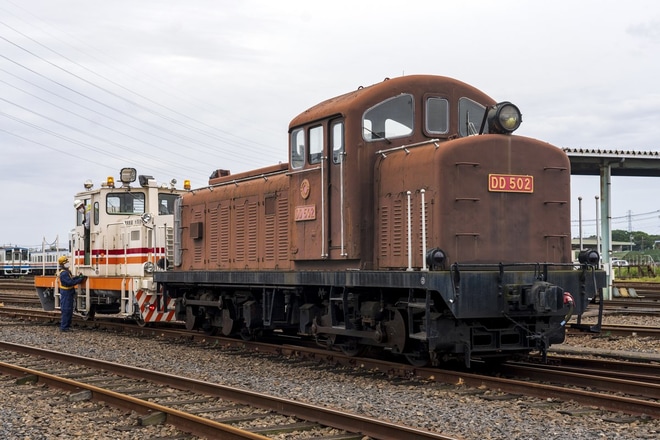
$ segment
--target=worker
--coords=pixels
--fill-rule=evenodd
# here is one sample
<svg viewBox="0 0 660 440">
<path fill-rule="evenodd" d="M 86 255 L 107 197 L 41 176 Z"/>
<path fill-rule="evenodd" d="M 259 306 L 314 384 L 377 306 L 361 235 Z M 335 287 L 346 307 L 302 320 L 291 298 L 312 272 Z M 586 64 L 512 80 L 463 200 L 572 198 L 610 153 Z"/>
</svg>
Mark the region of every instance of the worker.
<svg viewBox="0 0 660 440">
<path fill-rule="evenodd" d="M 73 314 L 75 290 L 75 286 L 82 283 L 87 278 L 82 275 L 73 276 L 70 269 L 69 258 L 66 256 L 61 256 L 58 260 L 59 268 L 57 276 L 58 280 L 58 285 L 60 296 L 61 319 L 60 326 L 60 330 L 63 332 L 71 331 L 71 323 Z"/>
</svg>

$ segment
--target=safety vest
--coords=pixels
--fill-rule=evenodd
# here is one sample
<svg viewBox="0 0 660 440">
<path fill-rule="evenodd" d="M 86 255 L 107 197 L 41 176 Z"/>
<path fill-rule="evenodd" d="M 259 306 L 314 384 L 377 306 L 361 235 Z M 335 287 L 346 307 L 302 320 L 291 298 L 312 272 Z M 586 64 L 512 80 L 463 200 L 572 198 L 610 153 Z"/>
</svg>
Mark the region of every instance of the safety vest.
<svg viewBox="0 0 660 440">
<path fill-rule="evenodd" d="M 74 286 L 63 286 L 60 279 L 60 274 L 66 269 L 62 269 L 58 271 L 57 276 L 58 286 L 60 291 L 63 290 L 70 290 L 74 289 Z"/>
</svg>

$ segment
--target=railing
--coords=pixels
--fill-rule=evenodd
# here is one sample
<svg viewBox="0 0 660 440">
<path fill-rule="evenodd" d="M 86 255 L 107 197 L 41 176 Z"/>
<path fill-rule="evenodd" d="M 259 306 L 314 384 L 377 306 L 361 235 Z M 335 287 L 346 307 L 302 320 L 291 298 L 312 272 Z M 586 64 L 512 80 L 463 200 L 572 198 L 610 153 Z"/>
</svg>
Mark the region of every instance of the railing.
<svg viewBox="0 0 660 440">
<path fill-rule="evenodd" d="M 426 229 L 426 213 L 425 190 L 423 188 L 419 190 L 421 196 L 420 209 L 422 244 L 422 251 L 421 255 L 422 259 L 422 264 L 421 271 L 428 271 L 426 259 L 427 248 Z M 412 208 L 412 191 L 406 191 L 407 201 L 407 250 L 408 264 L 407 271 L 413 271 L 412 261 L 413 257 L 412 252 L 412 215 L 413 217 Z"/>
</svg>

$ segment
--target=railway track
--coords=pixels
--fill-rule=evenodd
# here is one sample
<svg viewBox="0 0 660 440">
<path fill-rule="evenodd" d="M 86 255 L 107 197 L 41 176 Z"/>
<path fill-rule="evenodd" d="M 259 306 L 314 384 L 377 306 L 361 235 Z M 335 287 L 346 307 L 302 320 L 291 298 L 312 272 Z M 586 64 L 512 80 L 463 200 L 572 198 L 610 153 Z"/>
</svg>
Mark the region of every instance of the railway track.
<svg viewBox="0 0 660 440">
<path fill-rule="evenodd" d="M 23 278 L 16 279 L 12 278 L 0 278 L 0 291 L 8 290 L 17 291 L 25 291 L 29 290 L 34 291 L 34 279 L 31 277 L 27 277 Z"/>
<path fill-rule="evenodd" d="M 606 374 L 602 369 L 576 368 L 580 371 L 559 365 L 531 364 L 509 362 L 493 370 L 491 366 L 485 374 L 465 374 L 461 376 L 465 384 L 474 387 L 485 387 L 509 394 L 517 394 L 542 398 L 551 398 L 576 402 L 587 407 L 596 407 L 606 410 L 639 416 L 643 418 L 660 418 L 660 390 L 657 380 L 660 369 L 656 366 L 652 378 L 639 379 L 639 376 L 625 371 L 620 371 L 615 375 Z M 488 376 L 495 373 L 501 376 Z"/>
<path fill-rule="evenodd" d="M 643 373 L 622 370 L 619 364 L 617 376 L 608 376 L 607 371 L 615 371 L 611 364 L 591 371 L 583 364 L 572 369 L 566 366 L 558 368 L 557 363 L 566 364 L 573 361 L 552 359 L 550 365 L 533 364 L 526 366 L 507 363 L 504 368 L 508 377 L 494 377 L 487 372 L 480 373 L 448 370 L 433 368 L 419 368 L 385 359 L 359 358 L 345 356 L 341 353 L 315 348 L 243 341 L 189 332 L 183 329 L 148 329 L 117 322 L 88 322 L 80 321 L 80 325 L 109 330 L 135 333 L 144 336 L 183 340 L 188 344 L 193 341 L 203 344 L 250 353 L 270 354 L 285 358 L 297 357 L 301 361 L 325 361 L 331 369 L 338 365 L 353 367 L 359 366 L 362 371 L 383 372 L 390 376 L 406 378 L 415 377 L 447 384 L 468 386 L 477 389 L 493 390 L 499 393 L 545 398 L 550 397 L 567 401 L 574 401 L 586 406 L 594 406 L 610 411 L 615 411 L 638 416 L 644 415 L 655 418 L 660 418 L 659 394 L 657 385 L 637 379 L 644 374 L 660 383 L 660 373 L 651 367 Z M 511 379 L 509 375 L 514 373 L 521 378 Z M 575 368 L 581 369 L 583 373 L 576 373 Z"/>
<path fill-rule="evenodd" d="M 80 326 L 153 336 L 194 341 L 249 351 L 269 352 L 287 356 L 299 356 L 303 359 L 325 359 L 334 364 L 353 365 L 359 364 L 365 369 L 370 369 L 404 377 L 414 376 L 452 384 L 460 383 L 478 388 L 485 387 L 501 392 L 542 397 L 552 396 L 567 401 L 572 400 L 588 406 L 597 406 L 603 409 L 637 415 L 644 414 L 655 418 L 660 417 L 660 413 L 657 405 L 658 393 L 653 383 L 649 387 L 642 379 L 640 384 L 632 384 L 638 379 L 631 373 L 621 373 L 605 386 L 605 373 L 614 369 L 611 365 L 584 375 L 566 368 L 561 371 L 555 366 L 507 366 L 509 373 L 516 370 L 526 380 L 500 383 L 494 378 L 485 378 L 481 376 L 472 376 L 468 373 L 444 371 L 446 370 L 417 368 L 384 360 L 347 357 L 337 352 L 296 346 L 271 345 L 213 337 L 202 333 L 190 332 L 175 325 L 168 328 L 140 328 L 123 319 L 111 320 L 85 321 L 79 318 L 75 322 Z M 0 306 L 0 313 L 7 314 L 18 318 L 46 322 L 55 322 L 59 320 L 59 313 L 45 312 L 35 309 L 29 310 Z M 602 335 L 612 336 L 617 335 L 627 336 L 632 335 L 654 337 L 660 337 L 660 330 L 654 327 L 640 327 L 605 325 L 602 329 Z M 529 379 L 558 384 L 572 384 L 576 387 L 585 384 L 596 389 L 602 388 L 603 394 L 584 389 L 570 393 L 562 387 L 545 388 L 529 385 Z M 655 394 L 643 395 L 642 399 L 627 397 L 622 400 L 606 395 L 635 389 L 637 394 L 647 391 Z M 10 299 L 17 299 L 24 296 L 27 302 L 30 298 L 38 305 L 38 299 L 30 293 L 10 293 Z M 660 383 L 660 377 L 647 371 L 645 374 Z M 615 379 L 624 381 L 620 390 Z M 590 371 L 583 365 L 577 368 L 583 371 Z M 562 365 L 570 361 L 562 360 Z M 522 368 L 527 368 L 523 374 Z"/>
<path fill-rule="evenodd" d="M 660 338 L 660 329 L 656 327 L 646 326 L 636 326 L 624 325 L 608 324 L 606 325 L 602 325 L 600 334 L 590 336 L 594 336 L 603 337 L 620 336 L 624 337 L 628 336 L 645 337 Z M 580 331 L 569 327 L 568 330 L 569 334 L 574 335 L 586 335 Z"/>
<path fill-rule="evenodd" d="M 558 355 L 550 355 L 549 360 L 550 364 L 558 367 L 566 371 L 582 372 L 587 371 L 593 374 L 605 377 L 628 379 L 633 379 L 654 384 L 660 384 L 660 364 L 645 362 L 635 362 L 607 359 L 581 358 Z"/>
<path fill-rule="evenodd" d="M 446 436 L 339 411 L 285 399 L 258 394 L 244 390 L 181 377 L 159 372 L 47 350 L 0 342 L 0 372 L 30 381 L 40 382 L 76 393 L 77 398 L 99 400 L 141 414 L 137 427 L 149 423 L 169 423 L 183 431 L 205 438 L 268 440 L 286 431 L 293 440 L 297 431 L 301 438 L 327 438 L 347 440 L 360 440 L 366 435 L 374 439 L 453 440 Z"/>
<path fill-rule="evenodd" d="M 629 397 L 619 403 L 626 406 L 627 410 L 639 415 L 646 414 L 657 418 L 660 415 L 654 405 L 660 398 L 660 366 L 656 364 L 626 363 L 620 361 L 583 359 L 554 358 L 550 364 L 544 365 L 521 362 L 508 362 L 499 369 L 499 373 L 517 377 L 526 377 L 532 380 L 570 385 L 584 389 L 604 391 L 638 397 L 643 400 L 635 400 L 631 401 Z M 604 398 L 599 396 L 594 400 L 594 404 Z M 631 407 L 637 405 L 637 410 Z"/>
</svg>

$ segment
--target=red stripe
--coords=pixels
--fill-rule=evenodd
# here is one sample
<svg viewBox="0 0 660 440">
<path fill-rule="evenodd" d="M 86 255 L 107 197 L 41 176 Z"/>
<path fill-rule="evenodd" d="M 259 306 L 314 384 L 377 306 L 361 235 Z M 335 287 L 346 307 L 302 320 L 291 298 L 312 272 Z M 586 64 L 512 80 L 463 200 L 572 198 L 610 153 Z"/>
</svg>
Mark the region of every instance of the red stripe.
<svg viewBox="0 0 660 440">
<path fill-rule="evenodd" d="M 93 249 L 90 253 L 94 256 L 119 256 L 127 254 L 165 254 L 165 247 L 159 247 L 157 248 L 129 248 L 125 250 L 123 249 L 113 249 L 107 250 L 107 254 L 105 249 Z M 85 251 L 81 250 L 76 250 L 75 255 L 78 256 L 83 256 Z"/>
</svg>

